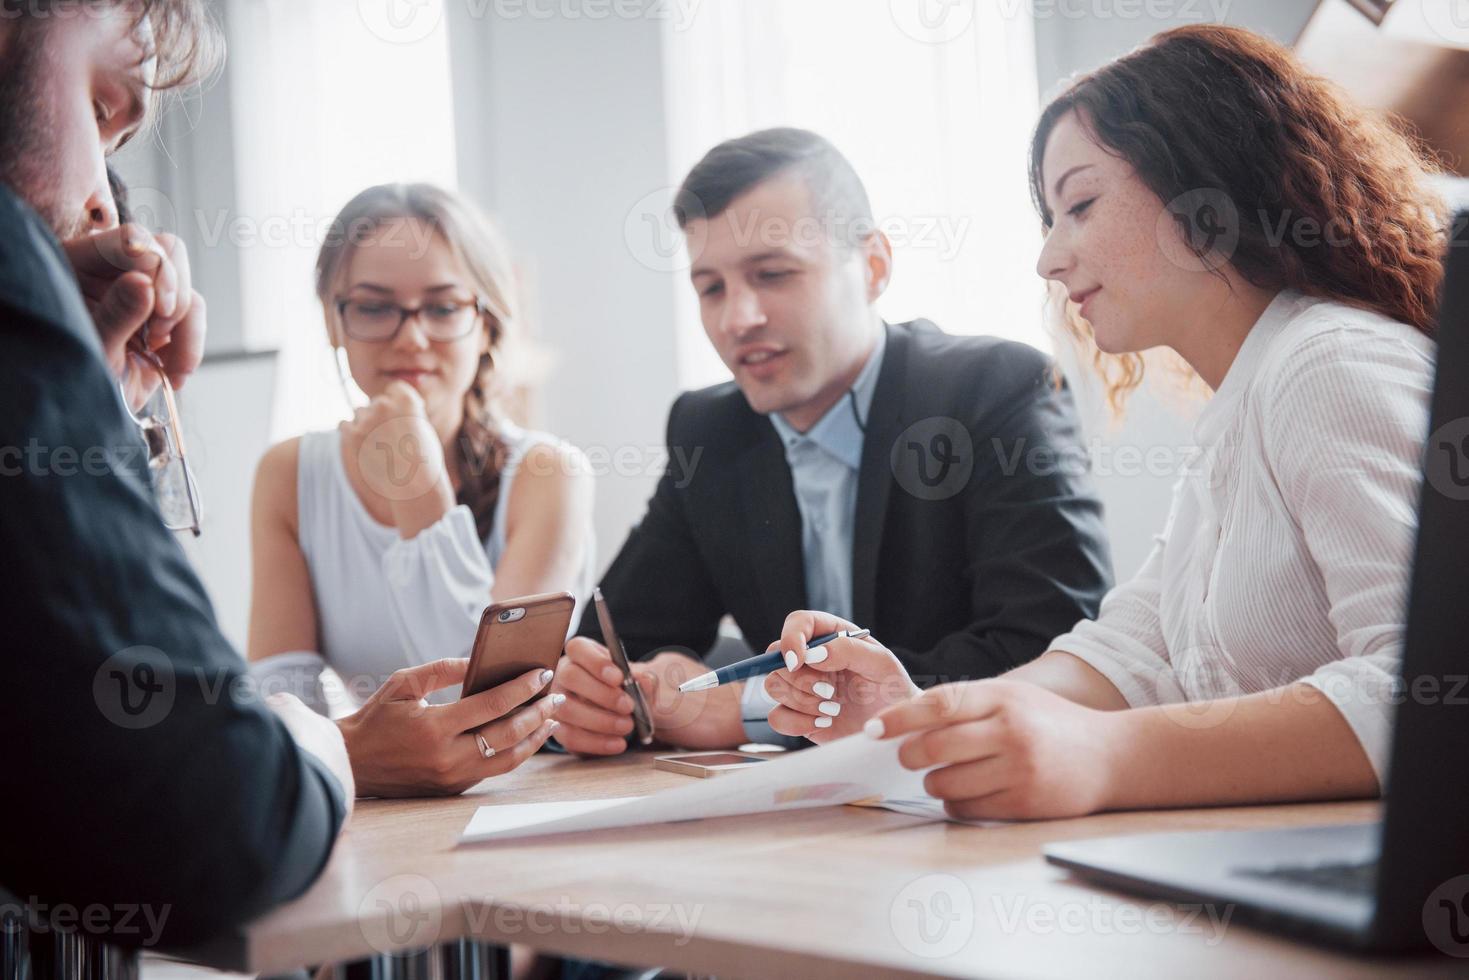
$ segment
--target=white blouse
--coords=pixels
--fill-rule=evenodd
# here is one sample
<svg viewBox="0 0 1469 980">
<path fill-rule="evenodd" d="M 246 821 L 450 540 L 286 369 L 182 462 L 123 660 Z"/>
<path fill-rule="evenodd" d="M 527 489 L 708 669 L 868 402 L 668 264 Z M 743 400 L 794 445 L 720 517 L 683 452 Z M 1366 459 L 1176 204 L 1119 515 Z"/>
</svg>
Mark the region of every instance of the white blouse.
<svg viewBox="0 0 1469 980">
<path fill-rule="evenodd" d="M 363 504 L 346 475 L 337 430 L 304 434 L 300 441 L 298 471 L 298 539 L 310 573 L 321 650 L 284 652 L 251 664 L 251 674 L 265 694 L 278 690 L 293 693 L 321 713 L 329 713 L 331 705 L 322 684 L 322 670 L 330 665 L 345 690 L 347 708 L 359 705 L 396 670 L 448 657 L 467 657 L 495 580 L 495 570 L 506 547 L 505 516 L 516 473 L 529 449 L 542 444 L 567 446 L 553 437 L 502 423 L 502 435 L 509 448 L 489 537 L 481 541 L 470 509 L 460 503 L 412 539 L 401 539 L 396 529 L 376 522 Z M 592 590 L 595 558 L 591 526 L 584 531 L 585 549 L 576 582 L 567 586 L 578 597 L 571 630 Z M 444 703 L 459 698 L 458 685 L 427 695 L 429 702 Z"/>
<path fill-rule="evenodd" d="M 1370 312 L 1285 291 L 1275 298 L 1252 329 L 1222 383 L 1195 425 L 1196 452 L 1176 485 L 1169 517 L 1138 575 L 1105 596 L 1097 620 L 1083 622 L 1050 646 L 1079 657 L 1106 676 L 1133 707 L 1224 698 L 1276 689 L 1301 681 L 1318 688 L 1340 709 L 1384 786 L 1390 747 L 1395 682 L 1399 673 L 1435 352 L 1434 341 L 1409 326 Z M 1195 722 L 1206 725 L 1212 712 L 1201 711 Z"/>
</svg>

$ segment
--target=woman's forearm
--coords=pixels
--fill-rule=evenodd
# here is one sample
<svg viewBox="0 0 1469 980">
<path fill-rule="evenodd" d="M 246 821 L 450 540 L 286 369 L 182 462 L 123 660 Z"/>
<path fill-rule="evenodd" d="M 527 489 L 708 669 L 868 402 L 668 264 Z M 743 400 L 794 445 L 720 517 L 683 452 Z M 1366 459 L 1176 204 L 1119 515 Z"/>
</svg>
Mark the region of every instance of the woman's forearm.
<svg viewBox="0 0 1469 980">
<path fill-rule="evenodd" d="M 1134 709 L 1104 716 L 1113 771 L 1106 809 L 1131 809 L 1373 797 L 1381 791 L 1366 754 L 1341 713 L 1317 688 L 1299 683 L 1244 697 Z"/>
<path fill-rule="evenodd" d="M 1003 675 L 1006 679 L 1023 681 L 1043 687 L 1073 702 L 1099 710 L 1114 711 L 1127 708 L 1128 704 L 1119 690 L 1101 673 L 1074 655 L 1058 650 L 1052 650 L 1033 661 L 1012 670 Z"/>
</svg>

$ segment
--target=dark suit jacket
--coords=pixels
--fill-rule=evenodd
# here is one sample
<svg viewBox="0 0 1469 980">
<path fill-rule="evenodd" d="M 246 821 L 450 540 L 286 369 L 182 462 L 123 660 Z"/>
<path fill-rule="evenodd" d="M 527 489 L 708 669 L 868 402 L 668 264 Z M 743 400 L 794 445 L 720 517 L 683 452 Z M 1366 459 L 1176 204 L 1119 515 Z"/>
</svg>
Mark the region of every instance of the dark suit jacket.
<svg viewBox="0 0 1469 980">
<path fill-rule="evenodd" d="M 67 261 L 51 233 L 25 203 L 0 184 L 0 550 L 5 568 L 0 614 L 5 630 L 0 706 L 0 892 L 54 906 L 106 906 L 113 914 L 97 923 L 110 941 L 130 946 L 153 940 L 139 907 L 164 917 L 162 939 L 169 943 L 193 941 L 235 926 L 303 890 L 324 866 L 343 818 L 342 786 L 315 758 L 299 751 L 282 722 L 242 682 L 245 662 L 220 633 L 204 590 L 174 537 L 164 529 L 145 474 L 139 429 L 127 416 Z"/>
<path fill-rule="evenodd" d="M 853 565 L 853 618 L 898 655 L 920 686 L 995 675 L 1037 657 L 1049 641 L 1095 613 L 1112 579 L 1099 502 L 1089 486 L 1072 400 L 1043 355 L 1028 346 L 996 339 L 948 336 L 926 321 L 887 326 L 887 347 L 867 420 L 856 507 Z M 755 650 L 778 638 L 787 613 L 806 607 L 800 516 L 781 440 L 768 419 L 754 412 L 733 382 L 680 396 L 670 414 L 667 437 L 671 461 L 641 519 L 600 584 L 630 655 L 638 658 L 674 644 L 703 654 L 713 644 L 721 617 L 730 614 Z M 588 613 L 579 631 L 600 637 L 595 615 Z"/>
</svg>

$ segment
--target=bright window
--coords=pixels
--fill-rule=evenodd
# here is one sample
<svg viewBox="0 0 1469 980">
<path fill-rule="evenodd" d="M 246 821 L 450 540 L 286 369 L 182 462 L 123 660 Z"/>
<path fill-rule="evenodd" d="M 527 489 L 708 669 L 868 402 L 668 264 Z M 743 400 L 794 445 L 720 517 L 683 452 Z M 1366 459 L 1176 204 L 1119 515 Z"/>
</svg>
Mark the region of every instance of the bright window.
<svg viewBox="0 0 1469 980">
<path fill-rule="evenodd" d="M 815 130 L 833 141 L 852 161 L 867 187 L 877 218 L 897 246 L 894 278 L 878 309 L 891 322 L 927 316 L 951 334 L 995 334 L 1048 348 L 1040 314 L 1045 292 L 1033 269 L 1041 241 L 1026 182 L 1027 141 L 1038 110 L 1031 21 L 1026 4 L 951 0 L 896 0 L 855 3 L 848 0 L 705 0 L 693 19 L 668 25 L 667 61 L 672 171 L 681 176 L 717 141 L 767 126 L 792 125 Z M 680 383 L 701 386 L 729 377 L 702 333 L 691 289 L 680 294 Z"/>
<path fill-rule="evenodd" d="M 258 0 L 229 8 L 231 95 L 236 124 L 239 226 L 256 240 L 240 252 L 246 340 L 250 347 L 280 347 L 272 440 L 333 425 L 346 411 L 312 281 L 316 252 L 338 210 L 362 188 L 387 181 L 427 180 L 453 187 L 456 182 L 454 133 L 448 51 L 441 0 L 419 0 L 415 23 L 434 26 L 425 36 L 400 37 L 360 15 L 358 4 L 321 0 Z"/>
</svg>

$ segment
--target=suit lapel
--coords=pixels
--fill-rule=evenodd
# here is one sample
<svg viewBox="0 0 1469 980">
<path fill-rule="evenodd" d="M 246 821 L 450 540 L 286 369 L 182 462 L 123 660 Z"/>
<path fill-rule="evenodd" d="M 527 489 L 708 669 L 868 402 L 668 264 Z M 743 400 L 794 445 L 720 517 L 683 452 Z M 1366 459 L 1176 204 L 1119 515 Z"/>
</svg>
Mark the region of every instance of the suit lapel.
<svg viewBox="0 0 1469 980">
<path fill-rule="evenodd" d="M 741 485 L 740 493 L 750 549 L 754 562 L 754 573 L 766 607 L 776 624 L 783 622 L 786 615 L 807 605 L 801 532 L 801 520 L 795 497 L 792 478 L 781 441 L 768 420 L 760 418 L 755 421 L 760 430 L 754 444 L 743 453 L 736 475 Z M 777 637 L 748 637 L 753 646 Z"/>
<path fill-rule="evenodd" d="M 910 336 L 908 329 L 885 325 L 887 332 L 886 350 L 872 399 L 864 437 L 854 522 L 853 555 L 853 619 L 859 626 L 874 627 L 878 563 L 882 542 L 883 526 L 893 479 L 890 458 L 891 450 L 905 424 L 904 384 Z"/>
</svg>

